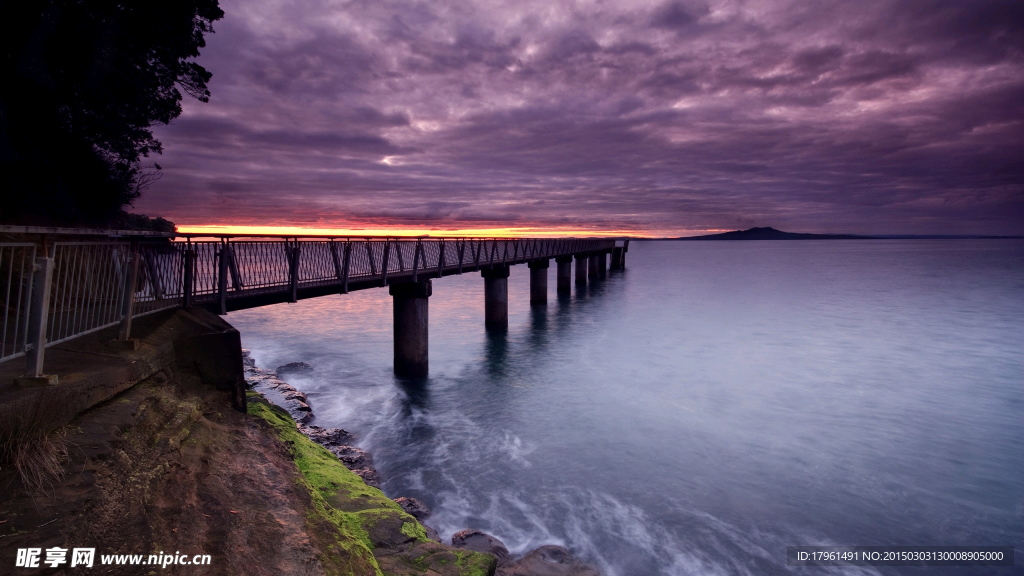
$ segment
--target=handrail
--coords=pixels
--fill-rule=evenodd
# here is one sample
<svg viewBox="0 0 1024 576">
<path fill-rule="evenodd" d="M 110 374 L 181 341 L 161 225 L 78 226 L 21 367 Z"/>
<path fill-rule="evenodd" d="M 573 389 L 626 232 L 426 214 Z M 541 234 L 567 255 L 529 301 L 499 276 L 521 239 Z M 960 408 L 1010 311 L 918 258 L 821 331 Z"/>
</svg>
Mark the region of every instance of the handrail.
<svg viewBox="0 0 1024 576">
<path fill-rule="evenodd" d="M 538 238 L 323 235 L 239 234 L 194 234 L 20 226 L 0 226 L 0 271 L 2 281 L 0 343 L 0 361 L 23 355 L 28 356 L 29 376 L 41 376 L 43 348 L 119 324 L 121 341 L 129 339 L 132 318 L 166 309 L 194 305 L 209 306 L 223 314 L 233 310 L 407 282 L 418 282 L 440 277 L 558 257 L 607 254 L 617 247 L 617 238 Z M 628 250 L 628 239 L 624 239 L 622 251 Z"/>
</svg>

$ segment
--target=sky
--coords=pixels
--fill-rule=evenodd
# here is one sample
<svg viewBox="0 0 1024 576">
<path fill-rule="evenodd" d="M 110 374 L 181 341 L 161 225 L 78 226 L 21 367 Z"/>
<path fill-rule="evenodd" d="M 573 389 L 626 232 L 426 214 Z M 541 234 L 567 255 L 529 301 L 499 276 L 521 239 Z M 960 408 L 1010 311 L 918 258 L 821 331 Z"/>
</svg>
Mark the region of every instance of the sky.
<svg viewBox="0 0 1024 576">
<path fill-rule="evenodd" d="M 681 236 L 761 226 L 800 232 L 882 234 L 1024 234 L 1024 3 L 1019 0 L 639 1 L 339 1 L 221 0 L 224 16 L 197 61 L 212 72 L 210 103 L 186 99 L 181 117 L 153 131 L 163 143 L 162 177 L 136 202 L 134 211 L 168 218 L 185 230 L 213 226 L 401 232 Z"/>
</svg>

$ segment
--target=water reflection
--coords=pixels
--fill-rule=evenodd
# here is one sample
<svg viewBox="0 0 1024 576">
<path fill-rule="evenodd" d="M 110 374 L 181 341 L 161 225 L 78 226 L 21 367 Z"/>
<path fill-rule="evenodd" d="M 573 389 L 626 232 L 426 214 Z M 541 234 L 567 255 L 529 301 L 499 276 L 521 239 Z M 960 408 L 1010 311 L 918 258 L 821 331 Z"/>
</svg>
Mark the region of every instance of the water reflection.
<svg viewBox="0 0 1024 576">
<path fill-rule="evenodd" d="M 405 379 L 396 377 L 395 379 L 398 386 L 404 393 L 403 412 L 403 416 L 408 416 L 414 408 L 422 410 L 427 410 L 430 406 L 430 393 L 429 378 L 425 378 Z"/>
<path fill-rule="evenodd" d="M 485 364 L 486 372 L 491 376 L 497 378 L 504 378 L 506 375 L 506 362 L 508 355 L 509 347 L 508 336 L 506 332 L 501 332 L 487 331 L 485 334 Z"/>
</svg>

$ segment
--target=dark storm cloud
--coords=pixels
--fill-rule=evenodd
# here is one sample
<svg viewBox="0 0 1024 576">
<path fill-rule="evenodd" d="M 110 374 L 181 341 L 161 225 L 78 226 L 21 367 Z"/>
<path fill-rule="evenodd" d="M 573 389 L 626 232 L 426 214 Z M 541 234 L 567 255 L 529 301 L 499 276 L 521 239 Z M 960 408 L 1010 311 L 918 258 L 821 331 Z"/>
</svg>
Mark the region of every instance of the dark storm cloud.
<svg viewBox="0 0 1024 576">
<path fill-rule="evenodd" d="M 1018 1 L 654 2 L 485 2 L 429 3 L 401 0 L 392 2 L 310 3 L 224 2 L 225 16 L 200 61 L 214 73 L 210 104 L 190 103 L 178 122 L 157 131 L 165 146 L 165 175 L 137 206 L 189 224 L 216 222 L 329 225 L 350 222 L 422 226 L 551 225 L 667 231 L 766 225 L 805 231 L 1024 233 L 1024 5 Z"/>
</svg>

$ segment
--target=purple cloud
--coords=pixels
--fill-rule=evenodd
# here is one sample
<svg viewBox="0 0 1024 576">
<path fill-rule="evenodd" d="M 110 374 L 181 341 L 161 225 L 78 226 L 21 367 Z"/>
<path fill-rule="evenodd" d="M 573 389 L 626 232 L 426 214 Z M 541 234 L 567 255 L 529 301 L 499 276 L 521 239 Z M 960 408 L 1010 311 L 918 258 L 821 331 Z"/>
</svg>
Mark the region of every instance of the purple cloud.
<svg viewBox="0 0 1024 576">
<path fill-rule="evenodd" d="M 339 225 L 354 221 L 406 226 L 549 225 L 664 232 L 766 225 L 801 231 L 1024 234 L 1024 6 L 1018 1 L 839 1 L 814 5 L 802 2 L 497 2 L 425 3 L 412 1 L 328 3 L 228 2 L 200 62 L 213 72 L 210 104 L 189 102 L 179 120 L 155 131 L 166 147 L 161 162 L 165 174 L 135 207 L 185 223 Z"/>
</svg>

